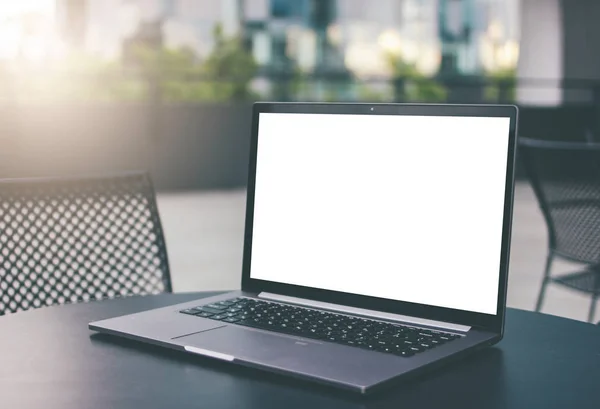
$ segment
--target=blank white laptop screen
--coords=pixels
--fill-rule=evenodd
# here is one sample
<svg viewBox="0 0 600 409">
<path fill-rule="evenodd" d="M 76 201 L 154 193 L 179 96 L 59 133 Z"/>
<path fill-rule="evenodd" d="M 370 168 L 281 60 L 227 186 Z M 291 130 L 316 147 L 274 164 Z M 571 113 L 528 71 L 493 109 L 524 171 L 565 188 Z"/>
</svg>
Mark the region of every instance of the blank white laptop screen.
<svg viewBox="0 0 600 409">
<path fill-rule="evenodd" d="M 493 117 L 462 117 L 261 113 L 259 119 L 256 179 L 250 277 L 256 279 L 496 315 L 498 292 L 510 119 Z"/>
</svg>

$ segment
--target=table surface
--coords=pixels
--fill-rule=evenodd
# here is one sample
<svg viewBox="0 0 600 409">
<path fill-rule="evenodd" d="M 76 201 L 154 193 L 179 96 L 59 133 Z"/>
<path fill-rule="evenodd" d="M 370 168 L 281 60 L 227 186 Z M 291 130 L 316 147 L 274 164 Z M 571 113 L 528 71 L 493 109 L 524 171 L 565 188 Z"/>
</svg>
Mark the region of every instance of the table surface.
<svg viewBox="0 0 600 409">
<path fill-rule="evenodd" d="M 461 361 L 393 387 L 379 394 L 362 397 L 264 372 L 92 332 L 87 329 L 87 322 L 193 300 L 213 293 L 169 294 L 46 308 L 0 317 L 0 406 L 6 408 L 103 408 L 314 408 L 413 408 L 591 408 L 600 408 L 600 327 L 553 316 L 508 309 L 505 339 L 496 346 L 474 354 Z"/>
</svg>

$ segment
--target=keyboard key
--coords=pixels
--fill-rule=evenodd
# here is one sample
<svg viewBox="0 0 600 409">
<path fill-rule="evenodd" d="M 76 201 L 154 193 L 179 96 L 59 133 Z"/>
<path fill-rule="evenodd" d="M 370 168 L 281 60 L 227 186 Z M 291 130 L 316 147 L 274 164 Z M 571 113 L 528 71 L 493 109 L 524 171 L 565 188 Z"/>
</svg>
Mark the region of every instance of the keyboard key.
<svg viewBox="0 0 600 409">
<path fill-rule="evenodd" d="M 180 311 L 185 314 L 222 321 L 228 323 L 315 339 L 394 355 L 400 357 L 410 357 L 456 339 L 459 335 L 362 318 L 358 318 L 339 314 L 265 301 L 239 297 L 229 300 L 221 301 Z"/>
<path fill-rule="evenodd" d="M 229 301 L 220 301 L 214 304 L 226 307 L 230 307 L 236 303 Z"/>
<path fill-rule="evenodd" d="M 220 309 L 216 309 L 211 307 L 205 306 L 204 305 L 201 309 L 202 312 L 210 313 L 215 314 L 220 314 L 224 313 L 224 311 Z"/>
<path fill-rule="evenodd" d="M 225 310 L 227 307 L 228 306 L 217 303 L 212 303 L 214 304 L 210 304 L 203 306 L 203 310 L 205 308 L 209 308 L 219 310 Z"/>
<path fill-rule="evenodd" d="M 251 327 L 260 328 L 261 326 L 254 322 L 254 321 L 246 319 L 241 319 L 241 320 L 237 322 L 237 324 L 246 326 Z"/>
<path fill-rule="evenodd" d="M 372 343 L 368 343 L 364 345 L 364 347 L 365 349 L 374 350 L 376 349 L 375 345 L 371 344 Z"/>
</svg>

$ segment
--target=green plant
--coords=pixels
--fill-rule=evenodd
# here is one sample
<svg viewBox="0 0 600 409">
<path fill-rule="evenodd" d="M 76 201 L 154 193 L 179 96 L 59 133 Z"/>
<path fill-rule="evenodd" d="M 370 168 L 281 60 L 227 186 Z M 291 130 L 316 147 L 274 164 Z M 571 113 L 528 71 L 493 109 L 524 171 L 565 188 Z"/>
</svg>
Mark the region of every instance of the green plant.
<svg viewBox="0 0 600 409">
<path fill-rule="evenodd" d="M 275 100 L 285 101 L 290 100 L 304 100 L 309 83 L 307 76 L 298 66 L 294 60 L 289 59 L 287 63 L 288 65 L 283 72 L 280 73 L 281 77 L 273 83 L 270 94 L 271 98 Z"/>
<path fill-rule="evenodd" d="M 485 76 L 487 84 L 484 90 L 484 98 L 486 101 L 499 102 L 514 102 L 516 99 L 516 78 L 517 76 L 516 69 L 512 68 L 513 69 L 503 69 L 485 73 Z"/>
<path fill-rule="evenodd" d="M 357 98 L 359 101 L 370 102 L 387 102 L 391 100 L 392 96 L 385 92 L 376 90 L 366 84 L 359 84 L 356 90 Z"/>
<path fill-rule="evenodd" d="M 119 100 L 124 101 L 142 100 L 145 96 L 147 87 L 146 82 L 136 78 L 126 78 L 119 63 L 105 61 L 100 58 L 80 53 L 72 53 L 59 62 L 45 68 L 42 72 L 25 64 L 22 68 L 5 73 L 5 80 L 9 81 L 8 97 L 13 101 L 28 102 L 90 102 Z"/>
<path fill-rule="evenodd" d="M 208 92 L 202 89 L 205 85 L 198 87 L 196 83 L 192 82 L 193 78 L 202 76 L 202 70 L 193 51 L 186 48 L 172 49 L 155 47 L 144 45 L 139 45 L 132 49 L 133 71 L 138 79 L 144 81 L 146 85 L 145 96 L 166 101 L 184 101 L 205 99 Z"/>
<path fill-rule="evenodd" d="M 390 54 L 387 58 L 389 67 L 392 74 L 392 81 L 395 91 L 395 98 L 401 100 L 419 102 L 440 102 L 447 100 L 447 91 L 445 87 L 433 79 L 420 73 L 414 64 L 408 63 L 398 56 Z"/>
<path fill-rule="evenodd" d="M 132 48 L 132 65 L 141 73 L 146 76 L 158 76 L 182 79 L 187 75 L 199 73 L 199 68 L 193 50 L 184 47 L 175 49 L 161 47 L 159 48 L 152 46 L 140 44 Z"/>
<path fill-rule="evenodd" d="M 249 99 L 254 96 L 250 90 L 249 86 L 257 71 L 257 65 L 251 53 L 245 49 L 242 41 L 239 36 L 227 37 L 223 34 L 222 26 L 219 24 L 214 27 L 213 36 L 215 44 L 211 53 L 207 58 L 202 65 L 202 72 L 210 82 L 207 83 L 209 90 L 209 95 L 219 100 L 240 100 Z"/>
<path fill-rule="evenodd" d="M 212 51 L 203 62 L 199 62 L 193 50 L 186 48 L 175 49 L 159 48 L 141 45 L 134 49 L 133 55 L 138 76 L 148 83 L 148 96 L 155 92 L 154 97 L 173 102 L 245 100 L 256 98 L 250 89 L 250 83 L 256 74 L 257 66 L 252 55 L 244 47 L 239 37 L 226 37 L 220 25 L 216 25 L 213 32 L 214 40 L 214 46 Z"/>
</svg>

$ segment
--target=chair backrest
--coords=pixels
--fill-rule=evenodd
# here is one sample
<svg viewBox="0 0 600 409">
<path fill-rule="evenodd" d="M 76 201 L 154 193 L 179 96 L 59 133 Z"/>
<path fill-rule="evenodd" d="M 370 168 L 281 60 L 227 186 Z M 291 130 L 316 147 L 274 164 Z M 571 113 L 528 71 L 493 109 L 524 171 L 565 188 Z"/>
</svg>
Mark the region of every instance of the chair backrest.
<svg viewBox="0 0 600 409">
<path fill-rule="evenodd" d="M 61 179 L 14 179 L 0 181 L 0 315 L 50 305 L 171 291 L 170 275 L 164 238 L 156 203 L 154 190 L 149 176 L 144 173 L 131 173 L 126 175 Z"/>
<path fill-rule="evenodd" d="M 593 264 L 600 263 L 600 144 L 549 141 L 525 138 L 519 138 L 519 155 L 525 167 L 548 227 L 550 248 L 554 253 L 575 261 Z"/>
</svg>

